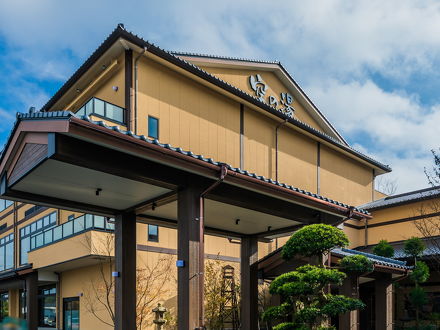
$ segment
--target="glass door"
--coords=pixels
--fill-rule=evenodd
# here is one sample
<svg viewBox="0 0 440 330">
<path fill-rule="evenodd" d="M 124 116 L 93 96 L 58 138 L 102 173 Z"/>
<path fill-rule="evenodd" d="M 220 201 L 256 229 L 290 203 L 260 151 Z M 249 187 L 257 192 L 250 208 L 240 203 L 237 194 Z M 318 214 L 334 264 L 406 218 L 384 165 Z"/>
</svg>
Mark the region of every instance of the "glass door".
<svg viewBox="0 0 440 330">
<path fill-rule="evenodd" d="M 71 298 L 64 298 L 63 301 L 63 313 L 64 325 L 63 329 L 68 330 L 78 330 L 80 329 L 79 325 L 80 320 L 79 307 L 79 297 L 73 297 Z"/>
<path fill-rule="evenodd" d="M 8 293 L 0 293 L 0 322 L 6 317 L 9 315 L 9 298 Z"/>
</svg>

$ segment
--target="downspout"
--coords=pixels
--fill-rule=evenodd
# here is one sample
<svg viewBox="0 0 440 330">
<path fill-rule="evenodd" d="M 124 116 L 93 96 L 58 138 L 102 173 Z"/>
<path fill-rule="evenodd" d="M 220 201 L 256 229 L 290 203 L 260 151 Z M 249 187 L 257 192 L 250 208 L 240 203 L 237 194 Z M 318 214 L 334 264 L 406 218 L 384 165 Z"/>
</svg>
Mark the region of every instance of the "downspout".
<svg viewBox="0 0 440 330">
<path fill-rule="evenodd" d="M 275 180 L 278 181 L 278 130 L 289 121 L 286 118 L 285 120 L 277 125 L 275 131 Z"/>
<path fill-rule="evenodd" d="M 198 301 L 199 305 L 199 325 L 198 329 L 202 330 L 206 329 L 204 325 L 204 261 L 205 257 L 204 248 L 204 198 L 206 194 L 207 194 L 224 181 L 224 180 L 228 173 L 227 165 L 222 163 L 220 171 L 220 176 L 216 182 L 215 182 L 200 194 L 199 202 L 200 207 L 199 212 L 199 254 L 198 256 L 199 260 L 198 266 L 199 282 L 198 280 L 199 288 L 199 297 Z"/>
<path fill-rule="evenodd" d="M 135 83 L 134 92 L 134 110 L 131 116 L 130 120 L 134 122 L 134 126 L 133 133 L 137 134 L 137 120 L 138 100 L 138 62 L 141 57 L 148 51 L 147 47 L 144 47 L 143 51 L 135 58 L 134 65 L 134 79 Z M 130 123 L 130 127 L 133 127 L 131 121 Z"/>
<path fill-rule="evenodd" d="M 367 247 L 368 245 L 368 220 L 366 217 L 364 220 L 365 223 L 364 228 L 364 241 L 365 239 L 364 246 Z"/>
</svg>

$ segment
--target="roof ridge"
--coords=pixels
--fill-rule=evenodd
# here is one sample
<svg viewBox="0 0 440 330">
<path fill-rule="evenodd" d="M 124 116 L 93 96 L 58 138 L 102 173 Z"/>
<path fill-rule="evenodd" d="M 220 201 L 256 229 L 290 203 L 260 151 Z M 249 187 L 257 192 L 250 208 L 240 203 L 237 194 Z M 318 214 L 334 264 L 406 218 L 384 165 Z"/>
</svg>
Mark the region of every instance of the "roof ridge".
<svg viewBox="0 0 440 330">
<path fill-rule="evenodd" d="M 440 186 L 432 186 L 434 187 L 430 187 L 412 191 L 407 192 L 399 194 L 388 196 L 383 198 L 383 200 L 393 200 L 391 199 L 407 196 L 414 194 L 416 194 L 433 190 L 440 190 Z"/>
<path fill-rule="evenodd" d="M 277 64 L 277 65 L 281 64 L 280 61 L 274 60 L 267 60 L 255 59 L 239 57 L 221 55 L 217 55 L 202 53 L 193 52 L 177 51 L 168 51 L 172 54 L 178 56 L 188 56 L 206 58 L 211 58 L 225 60 L 230 60 L 246 62 L 260 63 L 273 64 Z"/>
</svg>

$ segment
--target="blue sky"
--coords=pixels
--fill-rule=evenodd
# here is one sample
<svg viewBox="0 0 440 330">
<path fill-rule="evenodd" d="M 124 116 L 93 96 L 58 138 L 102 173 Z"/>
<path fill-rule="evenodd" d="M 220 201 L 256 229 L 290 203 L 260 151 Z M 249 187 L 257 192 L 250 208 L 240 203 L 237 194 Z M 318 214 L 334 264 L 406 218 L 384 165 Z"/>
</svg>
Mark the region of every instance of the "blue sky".
<svg viewBox="0 0 440 330">
<path fill-rule="evenodd" d="M 321 110 L 354 147 L 393 167 L 394 171 L 383 179 L 396 182 L 399 192 L 425 187 L 428 183 L 422 170 L 433 163 L 430 150 L 439 148 L 440 98 L 440 4 L 435 1 L 341 1 L 335 0 L 309 1 L 295 1 L 225 0 L 217 2 L 193 0 L 188 1 L 101 1 L 17 0 L 0 2 L 0 144 L 4 143 L 17 111 L 27 111 L 30 106 L 40 107 L 121 21 L 126 28 L 167 49 L 281 61 Z"/>
</svg>

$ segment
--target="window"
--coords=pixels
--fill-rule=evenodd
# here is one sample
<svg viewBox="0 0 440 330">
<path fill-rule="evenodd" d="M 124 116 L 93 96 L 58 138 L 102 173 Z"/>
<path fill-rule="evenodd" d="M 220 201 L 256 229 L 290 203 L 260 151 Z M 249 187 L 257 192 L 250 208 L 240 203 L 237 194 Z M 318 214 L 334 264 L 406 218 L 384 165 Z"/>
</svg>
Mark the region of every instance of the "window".
<svg viewBox="0 0 440 330">
<path fill-rule="evenodd" d="M 6 209 L 13 204 L 13 202 L 8 200 L 0 199 L 0 212 Z"/>
<path fill-rule="evenodd" d="M 159 119 L 156 118 L 151 116 L 148 116 L 148 135 L 150 138 L 157 139 L 159 138 Z"/>
<path fill-rule="evenodd" d="M 25 218 L 26 217 L 42 208 L 42 206 L 41 206 L 35 205 L 37 206 L 34 206 L 25 211 L 24 216 L 25 214 Z"/>
<path fill-rule="evenodd" d="M 102 117 L 106 119 L 120 123 L 125 123 L 125 109 L 113 104 L 104 101 L 97 98 L 92 98 L 75 113 L 79 116 L 90 115 L 94 115 Z"/>
<path fill-rule="evenodd" d="M 51 284 L 50 286 L 38 287 L 38 303 L 39 325 L 41 327 L 47 327 L 56 328 L 56 286 Z"/>
<path fill-rule="evenodd" d="M 74 297 L 72 298 L 64 298 L 63 301 L 63 314 L 64 318 L 63 323 L 64 324 L 63 329 L 68 330 L 78 330 L 79 328 L 80 319 L 79 308 L 79 299 L 78 297 Z"/>
<path fill-rule="evenodd" d="M 0 293 L 0 323 L 4 318 L 9 316 L 9 298 L 8 293 Z"/>
<path fill-rule="evenodd" d="M 11 269 L 14 267 L 14 234 L 10 234 L 0 239 L 0 271 Z"/>
<path fill-rule="evenodd" d="M 149 223 L 148 228 L 148 241 L 157 242 L 159 241 L 158 236 L 158 226 L 156 225 L 150 225 Z"/>
<path fill-rule="evenodd" d="M 56 226 L 57 219 L 56 212 L 53 212 L 47 215 L 20 229 L 20 265 L 26 264 L 28 261 L 28 252 L 30 251 L 31 245 L 30 236 L 36 233 L 41 232 L 49 228 Z"/>
</svg>

